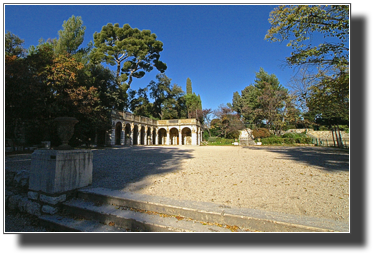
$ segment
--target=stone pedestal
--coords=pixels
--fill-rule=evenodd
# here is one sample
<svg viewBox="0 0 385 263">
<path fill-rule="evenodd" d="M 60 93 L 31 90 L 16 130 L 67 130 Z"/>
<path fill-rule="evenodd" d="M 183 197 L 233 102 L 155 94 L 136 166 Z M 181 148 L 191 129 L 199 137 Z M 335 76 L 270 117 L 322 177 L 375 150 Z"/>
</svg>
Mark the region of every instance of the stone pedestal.
<svg viewBox="0 0 385 263">
<path fill-rule="evenodd" d="M 90 185 L 92 181 L 93 155 L 91 150 L 37 150 L 32 154 L 31 163 L 31 175 L 29 181 L 29 189 L 33 191 L 47 193 L 45 194 L 55 195 L 83 187 Z"/>
</svg>

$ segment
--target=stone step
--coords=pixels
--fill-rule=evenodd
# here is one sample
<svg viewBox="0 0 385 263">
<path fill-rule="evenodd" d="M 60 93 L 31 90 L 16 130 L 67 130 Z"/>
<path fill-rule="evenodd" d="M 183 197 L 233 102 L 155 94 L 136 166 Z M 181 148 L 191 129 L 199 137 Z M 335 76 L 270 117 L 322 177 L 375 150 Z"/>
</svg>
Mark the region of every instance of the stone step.
<svg viewBox="0 0 385 263">
<path fill-rule="evenodd" d="M 121 207 L 107 204 L 97 205 L 93 202 L 80 199 L 73 199 L 64 203 L 64 213 L 68 215 L 79 215 L 87 219 L 99 222 L 107 226 L 114 226 L 132 232 L 231 232 L 231 229 L 220 226 L 207 224 L 176 216 L 176 217 L 166 215 L 152 212 L 138 211 L 132 211 L 125 207 Z"/>
<path fill-rule="evenodd" d="M 78 191 L 78 198 L 88 200 L 100 205 L 112 205 L 130 210 L 131 208 L 137 211 L 149 211 L 174 217 L 180 217 L 187 218 L 201 222 L 206 222 L 211 224 L 231 226 L 235 228 L 248 229 L 252 231 L 267 232 L 349 232 L 349 225 L 344 222 L 306 216 L 301 216 L 274 212 L 270 212 L 256 209 L 240 208 L 232 208 L 227 206 L 211 203 L 171 199 L 166 197 L 146 195 L 102 188 L 85 188 Z"/>
<path fill-rule="evenodd" d="M 125 229 L 100 223 L 94 220 L 85 220 L 84 218 L 80 218 L 76 219 L 72 217 L 65 216 L 56 214 L 57 215 L 43 215 L 39 217 L 40 219 L 41 225 L 46 227 L 49 229 L 54 229 L 55 232 L 127 232 L 127 230 Z"/>
</svg>

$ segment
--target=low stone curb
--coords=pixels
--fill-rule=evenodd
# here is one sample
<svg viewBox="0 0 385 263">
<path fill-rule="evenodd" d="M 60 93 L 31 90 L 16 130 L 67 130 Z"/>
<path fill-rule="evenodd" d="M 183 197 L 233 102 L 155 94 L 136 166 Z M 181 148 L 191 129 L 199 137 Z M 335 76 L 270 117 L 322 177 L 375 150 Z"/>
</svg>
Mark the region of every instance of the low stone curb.
<svg viewBox="0 0 385 263">
<path fill-rule="evenodd" d="M 332 220 L 302 216 L 298 216 L 275 212 L 269 212 L 256 209 L 233 208 L 211 203 L 190 201 L 176 200 L 164 197 L 139 194 L 101 188 L 90 188 L 78 190 L 78 198 L 89 199 L 112 205 L 132 207 L 139 209 L 161 213 L 181 216 L 205 222 L 210 222 L 229 225 L 235 225 L 244 228 L 267 232 L 349 232 L 349 228 L 348 224 Z"/>
</svg>

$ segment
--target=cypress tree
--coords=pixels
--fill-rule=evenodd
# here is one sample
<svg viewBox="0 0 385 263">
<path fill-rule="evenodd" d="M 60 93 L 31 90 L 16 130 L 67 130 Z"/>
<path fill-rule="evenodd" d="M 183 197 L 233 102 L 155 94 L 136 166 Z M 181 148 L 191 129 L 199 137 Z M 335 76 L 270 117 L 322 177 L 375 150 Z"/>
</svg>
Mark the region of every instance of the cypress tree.
<svg viewBox="0 0 385 263">
<path fill-rule="evenodd" d="M 192 94 L 192 84 L 190 78 L 187 78 L 186 85 L 186 93 L 188 94 Z"/>
</svg>

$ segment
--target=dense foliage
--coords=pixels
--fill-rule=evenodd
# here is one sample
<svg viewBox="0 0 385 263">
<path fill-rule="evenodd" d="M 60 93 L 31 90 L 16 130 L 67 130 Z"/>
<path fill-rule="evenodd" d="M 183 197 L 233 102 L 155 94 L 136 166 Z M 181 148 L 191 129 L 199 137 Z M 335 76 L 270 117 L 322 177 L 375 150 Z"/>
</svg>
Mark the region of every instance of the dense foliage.
<svg viewBox="0 0 385 263">
<path fill-rule="evenodd" d="M 332 126 L 348 125 L 349 116 L 349 5 L 296 5 L 292 6 L 280 6 L 271 11 L 269 20 L 271 27 L 264 38 L 272 42 L 282 42 L 287 41 L 287 45 L 293 50 L 290 56 L 285 59 L 290 66 L 300 66 L 305 73 L 310 65 L 315 68 L 316 73 L 303 75 L 295 82 L 300 83 L 304 86 L 296 90 L 296 97 L 301 103 L 302 109 L 305 104 L 307 110 L 303 115 L 306 121 L 302 124 L 313 123 L 319 125 L 327 125 L 331 130 Z M 313 36 L 323 36 L 323 41 L 319 43 L 311 41 Z"/>
<path fill-rule="evenodd" d="M 95 138 L 103 140 L 105 130 L 110 128 L 110 113 L 112 109 L 124 109 L 128 104 L 127 88 L 134 77 L 142 77 L 144 73 L 156 68 L 163 72 L 166 68 L 165 64 L 159 60 L 159 53 L 162 49 L 163 44 L 156 40 L 156 35 L 147 30 L 132 29 L 127 24 L 120 28 L 117 24 L 113 26 L 109 24 L 103 27 L 101 33 L 94 33 L 96 47 L 92 50 L 92 42 L 84 48 L 80 48 L 84 38 L 85 27 L 80 17 L 73 16 L 63 23 L 63 29 L 58 32 L 59 39 L 40 40 L 39 45 L 29 47 L 27 52 L 22 46 L 24 41 L 10 32 L 6 32 L 5 61 L 5 84 L 6 138 L 12 139 L 16 144 L 38 144 L 42 141 L 49 140 L 53 145 L 58 144 L 53 118 L 64 116 L 75 117 L 80 121 L 75 127 L 75 132 L 71 144 L 90 143 L 98 143 Z M 100 62 L 115 63 L 124 63 L 115 75 L 108 67 L 104 67 Z M 140 113 L 148 111 L 139 105 L 136 111 Z M 146 104 L 141 102 L 132 102 L 132 104 Z M 139 89 L 140 95 L 146 94 Z M 142 102 L 147 99 L 143 95 Z M 123 82 L 128 79 L 128 84 Z"/>
<path fill-rule="evenodd" d="M 241 96 L 237 91 L 233 95 L 233 99 L 232 104 L 229 105 L 240 117 L 243 123 L 248 125 L 250 127 L 260 127 L 265 126 L 270 130 L 275 130 L 277 131 L 282 129 L 291 122 L 295 122 L 297 111 L 294 107 L 292 100 L 288 93 L 288 90 L 282 86 L 274 74 L 269 74 L 262 68 L 256 74 L 254 84 L 248 86 L 241 91 Z"/>
</svg>

